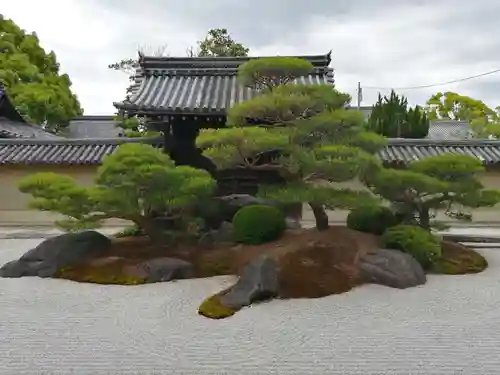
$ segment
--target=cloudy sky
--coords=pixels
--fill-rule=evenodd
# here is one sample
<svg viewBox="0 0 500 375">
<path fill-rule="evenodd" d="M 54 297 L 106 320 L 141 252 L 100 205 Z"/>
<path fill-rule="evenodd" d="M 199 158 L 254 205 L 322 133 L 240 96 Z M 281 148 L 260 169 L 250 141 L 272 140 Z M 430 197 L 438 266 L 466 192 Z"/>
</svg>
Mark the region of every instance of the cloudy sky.
<svg viewBox="0 0 500 375">
<path fill-rule="evenodd" d="M 373 105 L 379 90 L 367 87 L 397 88 L 438 83 L 479 74 L 500 68 L 500 40 L 498 36 L 498 16 L 500 12 L 500 0 L 441 0 L 437 1 L 417 0 L 203 0 L 16 0 L 2 2 L 1 11 L 24 29 L 37 32 L 43 47 L 56 52 L 63 71 L 69 74 L 86 114 L 110 114 L 115 112 L 111 102 L 121 100 L 128 83 L 126 74 L 107 69 L 107 65 L 123 58 L 136 56 L 138 46 L 150 52 L 166 44 L 170 56 L 185 56 L 185 49 L 204 37 L 209 28 L 227 28 L 235 39 L 250 48 L 252 55 L 281 55 L 322 54 L 332 50 L 332 60 L 338 88 L 355 96 L 358 81 L 365 87 L 362 105 Z M 424 103 L 428 96 L 438 91 L 454 91 L 481 99 L 493 106 L 500 105 L 500 73 L 467 81 L 424 89 L 400 90 L 414 104 Z"/>
</svg>

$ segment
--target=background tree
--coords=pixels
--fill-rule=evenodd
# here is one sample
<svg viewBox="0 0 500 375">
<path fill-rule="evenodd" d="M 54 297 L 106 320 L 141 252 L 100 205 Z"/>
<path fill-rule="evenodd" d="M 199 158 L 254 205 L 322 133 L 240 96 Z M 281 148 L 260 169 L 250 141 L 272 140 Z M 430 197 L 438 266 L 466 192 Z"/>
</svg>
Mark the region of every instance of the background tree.
<svg viewBox="0 0 500 375">
<path fill-rule="evenodd" d="M 198 48 L 190 47 L 185 50 L 188 57 L 217 56 L 248 56 L 249 49 L 245 47 L 240 43 L 234 41 L 226 29 L 210 29 L 204 39 L 197 42 Z M 131 82 L 135 81 L 136 70 L 138 66 L 138 58 L 128 58 L 108 65 L 109 69 L 123 72 L 127 74 Z M 168 46 L 164 45 L 154 49 L 150 46 L 138 48 L 139 54 L 161 57 L 169 57 Z M 127 88 L 127 95 L 131 93 L 132 85 Z"/>
<path fill-rule="evenodd" d="M 276 86 L 268 87 L 256 97 L 231 108 L 229 115 L 231 128 L 203 131 L 197 139 L 199 146 L 205 149 L 205 155 L 213 159 L 220 166 L 272 170 L 284 177 L 287 182 L 285 186 L 262 186 L 259 193 L 263 197 L 286 204 L 309 203 L 316 218 L 316 227 L 320 230 L 328 228 L 328 218 L 324 208 L 332 209 L 337 207 L 348 208 L 374 200 L 370 194 L 340 188 L 334 184 L 352 180 L 379 165 L 372 154 L 385 144 L 383 137 L 364 131 L 362 114 L 344 109 L 351 97 L 338 91 L 331 85 L 306 85 L 280 84 L 284 80 L 312 70 L 312 65 L 308 70 L 299 58 L 272 58 L 272 70 L 268 69 L 271 62 L 262 58 L 240 68 L 240 78 L 248 84 L 256 84 L 255 77 L 268 83 L 274 82 Z M 274 158 L 265 157 L 269 150 L 279 150 Z"/>
<path fill-rule="evenodd" d="M 242 44 L 234 40 L 225 28 L 209 29 L 207 36 L 202 40 L 197 43 L 199 49 L 196 56 L 203 57 L 231 57 L 248 56 L 249 49 Z"/>
<path fill-rule="evenodd" d="M 57 132 L 67 125 L 72 118 L 83 113 L 76 96 L 71 90 L 71 82 L 67 74 L 59 74 L 59 64 L 53 51 L 47 53 L 40 45 L 39 39 L 35 33 L 28 33 L 23 30 L 12 21 L 0 15 L 0 80 L 16 108 L 27 121 L 40 125 L 51 132 Z"/>
<path fill-rule="evenodd" d="M 240 43 L 234 41 L 226 29 L 219 28 L 209 30 L 205 38 L 197 42 L 197 48 L 191 46 L 185 50 L 188 57 L 218 56 L 223 57 L 236 56 L 248 56 L 249 49 L 245 47 Z M 128 58 L 108 65 L 108 69 L 125 72 L 129 78 L 130 84 L 126 90 L 126 98 L 129 98 L 133 90 L 136 77 L 136 73 L 139 63 L 137 58 Z M 149 131 L 141 123 L 140 119 L 134 118 L 126 118 L 121 114 L 117 114 L 117 119 L 119 126 L 124 128 L 128 137 L 134 137 L 153 136 L 158 133 Z M 139 48 L 139 55 L 150 55 L 160 57 L 164 57 L 169 56 L 167 44 L 158 48 L 144 47 Z"/>
<path fill-rule="evenodd" d="M 131 94 L 136 77 L 136 73 L 139 63 L 137 58 L 129 58 L 127 59 L 123 59 L 117 62 L 108 65 L 108 68 L 117 71 L 123 72 L 127 74 L 131 83 L 126 91 L 127 98 Z M 138 55 L 149 55 L 157 57 L 169 57 L 168 48 L 167 44 L 159 47 L 154 48 L 150 46 L 143 46 L 138 48 Z"/>
<path fill-rule="evenodd" d="M 434 219 L 438 210 L 443 210 L 447 216 L 461 220 L 471 220 L 472 216 L 463 212 L 464 207 L 475 208 L 494 205 L 500 202 L 500 191 L 485 189 L 478 177 L 478 173 L 485 172 L 482 164 L 477 158 L 469 156 L 450 153 L 442 155 L 430 157 L 411 163 L 406 170 L 380 169 L 368 179 L 367 184 L 374 193 L 396 205 L 399 214 L 403 216 L 403 221 L 411 224 L 415 223 L 429 230 L 433 224 L 432 219 Z"/>
<path fill-rule="evenodd" d="M 368 123 L 368 129 L 384 136 L 395 138 L 424 138 L 428 135 L 429 127 L 429 120 L 422 107 L 417 106 L 414 108 L 408 108 L 408 104 L 407 99 L 403 96 L 398 96 L 393 90 L 388 97 L 379 95 L 377 103 L 373 106 Z"/>
<path fill-rule="evenodd" d="M 438 92 L 430 97 L 427 102 L 426 111 L 430 119 L 444 119 L 469 121 L 470 128 L 473 132 L 475 137 L 486 138 L 490 136 L 494 136 L 498 137 L 500 134 L 500 107 L 493 109 L 489 107 L 483 102 L 479 100 L 453 92 Z"/>
<path fill-rule="evenodd" d="M 128 117 L 122 114 L 117 114 L 114 119 L 116 123 L 116 126 L 122 128 L 124 131 L 124 136 L 129 138 L 152 137 L 156 137 L 162 134 L 159 132 L 153 131 L 148 129 L 144 122 L 144 119 L 136 116 Z"/>
<path fill-rule="evenodd" d="M 162 243 L 164 238 L 162 231 L 150 213 L 154 212 L 168 212 L 182 220 L 189 220 L 196 204 L 211 196 L 216 184 L 207 172 L 186 166 L 175 166 L 168 156 L 153 147 L 143 144 L 134 143 L 121 145 L 116 152 L 105 158 L 97 173 L 94 187 L 79 187 L 71 177 L 52 173 L 38 173 L 27 177 L 20 182 L 20 191 L 33 195 L 30 205 L 40 210 L 57 212 L 68 218 L 57 222 L 58 226 L 68 230 L 99 227 L 104 219 L 117 218 L 132 221 L 148 235 L 153 242 Z"/>
</svg>

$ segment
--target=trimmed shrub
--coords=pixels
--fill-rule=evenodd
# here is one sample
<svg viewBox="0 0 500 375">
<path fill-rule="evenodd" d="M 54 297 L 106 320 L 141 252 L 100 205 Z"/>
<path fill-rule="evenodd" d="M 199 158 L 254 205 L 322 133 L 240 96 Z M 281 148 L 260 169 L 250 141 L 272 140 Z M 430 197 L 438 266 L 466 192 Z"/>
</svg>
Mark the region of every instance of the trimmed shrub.
<svg viewBox="0 0 500 375">
<path fill-rule="evenodd" d="M 353 209 L 347 217 L 347 227 L 351 229 L 367 233 L 371 233 L 377 235 L 381 235 L 389 228 L 399 224 L 399 223 L 393 212 L 390 208 L 382 206 L 377 206 L 364 206 Z"/>
<path fill-rule="evenodd" d="M 282 236 L 287 226 L 284 214 L 276 207 L 264 205 L 250 205 L 240 209 L 235 215 L 232 222 L 233 226 L 233 235 L 236 242 L 248 244 L 259 244 L 276 240 Z"/>
<path fill-rule="evenodd" d="M 397 225 L 386 230 L 382 236 L 382 243 L 385 248 L 392 249 L 396 249 L 402 251 L 411 255 L 421 264 L 424 269 L 427 269 L 442 256 L 442 250 L 439 240 L 425 229 L 417 226 L 403 225 Z"/>
</svg>

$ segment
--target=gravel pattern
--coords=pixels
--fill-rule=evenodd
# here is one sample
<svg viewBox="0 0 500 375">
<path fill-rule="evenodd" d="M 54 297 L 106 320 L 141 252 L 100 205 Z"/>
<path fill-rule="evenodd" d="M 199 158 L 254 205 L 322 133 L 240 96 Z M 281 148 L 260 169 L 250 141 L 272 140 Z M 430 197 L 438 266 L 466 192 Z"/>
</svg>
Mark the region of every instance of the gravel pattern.
<svg viewBox="0 0 500 375">
<path fill-rule="evenodd" d="M 215 321 L 198 316 L 196 310 L 201 300 L 231 283 L 232 277 L 180 281 L 132 287 L 85 285 L 67 281 L 32 278 L 14 279 L 0 279 L 0 374 L 55 375 L 184 374 L 188 375 L 333 374 L 349 375 L 354 374 L 491 375 L 500 374 L 500 331 L 497 326 L 500 319 L 500 250 L 481 250 L 490 261 L 490 268 L 482 274 L 465 276 L 431 276 L 425 286 L 402 291 L 373 285 L 363 286 L 343 295 L 311 300 L 274 301 L 245 309 L 227 320 Z M 40 241 L 34 240 L 0 240 L 0 263 L 14 259 Z"/>
</svg>

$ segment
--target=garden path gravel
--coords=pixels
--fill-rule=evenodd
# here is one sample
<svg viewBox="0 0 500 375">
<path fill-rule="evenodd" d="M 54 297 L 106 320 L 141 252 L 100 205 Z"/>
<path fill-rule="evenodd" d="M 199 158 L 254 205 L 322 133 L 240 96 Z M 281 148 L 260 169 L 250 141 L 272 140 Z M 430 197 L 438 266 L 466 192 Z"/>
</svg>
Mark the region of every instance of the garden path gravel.
<svg viewBox="0 0 500 375">
<path fill-rule="evenodd" d="M 198 316 L 196 310 L 202 299 L 230 284 L 232 277 L 180 281 L 133 287 L 85 285 L 67 281 L 32 278 L 0 279 L 0 375 L 77 375 L 162 374 L 183 375 L 336 374 L 349 375 L 354 374 L 491 375 L 500 374 L 500 250 L 481 250 L 490 263 L 490 268 L 482 274 L 463 276 L 430 276 L 427 285 L 407 290 L 396 290 L 375 285 L 363 286 L 347 294 L 312 300 L 274 301 L 245 309 L 228 320 L 214 321 Z M 0 240 L 0 264 L 14 259 L 40 241 L 39 240 Z"/>
</svg>

